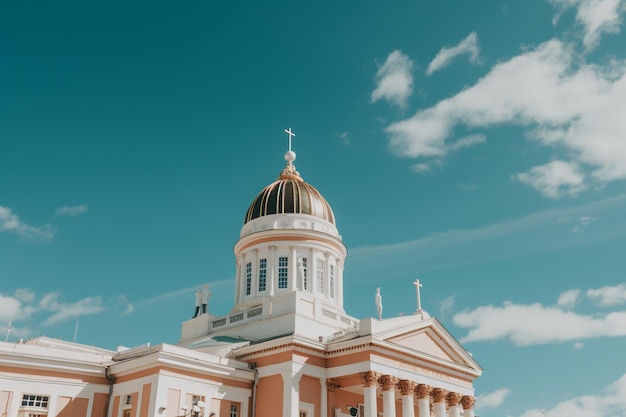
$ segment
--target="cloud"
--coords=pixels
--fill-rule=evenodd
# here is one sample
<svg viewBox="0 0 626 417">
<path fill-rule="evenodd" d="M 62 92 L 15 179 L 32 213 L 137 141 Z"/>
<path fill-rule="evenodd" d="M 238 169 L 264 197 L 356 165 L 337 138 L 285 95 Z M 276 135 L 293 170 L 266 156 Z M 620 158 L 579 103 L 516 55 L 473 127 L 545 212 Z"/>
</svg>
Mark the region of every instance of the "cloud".
<svg viewBox="0 0 626 417">
<path fill-rule="evenodd" d="M 22 309 L 22 303 L 17 298 L 0 294 L 0 322 L 9 322 L 13 320 L 19 316 Z"/>
<path fill-rule="evenodd" d="M 472 32 L 456 46 L 452 47 L 443 47 L 431 62 L 428 67 L 427 72 L 427 76 L 446 67 L 456 58 L 461 55 L 469 55 L 469 61 L 472 63 L 477 63 L 479 56 L 479 50 L 478 37 L 476 33 Z"/>
<path fill-rule="evenodd" d="M 478 187 L 479 186 L 475 183 L 470 182 L 468 183 L 462 183 L 457 186 L 462 190 L 467 191 L 475 191 Z"/>
<path fill-rule="evenodd" d="M 504 400 L 510 395 L 511 391 L 507 388 L 502 388 L 495 391 L 485 394 L 478 395 L 476 398 L 476 409 L 493 408 L 497 407 L 503 404 Z"/>
<path fill-rule="evenodd" d="M 581 292 L 579 289 L 573 289 L 564 292 L 560 294 L 557 302 L 557 306 L 566 309 L 571 309 L 575 306 L 579 299 Z"/>
<path fill-rule="evenodd" d="M 73 217 L 83 213 L 87 211 L 88 210 L 87 206 L 83 205 L 78 205 L 80 206 L 64 206 L 56 209 L 55 214 L 58 216 L 66 216 Z"/>
<path fill-rule="evenodd" d="M 432 169 L 431 165 L 430 165 L 426 163 L 419 163 L 411 166 L 411 171 L 418 173 L 426 173 L 431 171 Z"/>
<path fill-rule="evenodd" d="M 551 3 L 560 9 L 559 14 L 555 17 L 554 22 L 556 24 L 562 11 L 569 8 L 576 8 L 576 19 L 583 27 L 583 45 L 589 50 L 595 47 L 599 42 L 600 36 L 604 33 L 619 33 L 621 20 L 621 15 L 624 11 L 624 0 L 550 0 Z"/>
<path fill-rule="evenodd" d="M 42 310 L 56 312 L 41 323 L 48 326 L 52 325 L 82 316 L 100 313 L 104 310 L 100 297 L 88 297 L 73 303 L 65 303 L 58 301 L 61 295 L 60 292 L 46 294 L 40 301 L 38 307 Z"/>
<path fill-rule="evenodd" d="M 560 402 L 550 409 L 544 410 L 532 409 L 523 413 L 520 417 L 586 417 L 590 416 L 597 417 L 609 417 L 621 415 L 626 415 L 626 373 L 616 381 L 608 386 L 600 393 L 581 396 Z"/>
<path fill-rule="evenodd" d="M 460 342 L 469 342 L 495 340 L 509 340 L 517 346 L 523 346 L 572 341 L 591 338 L 626 336 L 626 311 L 620 311 L 602 315 L 582 315 L 569 311 L 564 311 L 561 306 L 544 306 L 538 303 L 528 305 L 506 302 L 499 306 L 488 305 L 456 314 L 453 318 L 454 323 L 460 327 L 469 329 L 469 333 Z M 572 299 L 571 294 L 565 298 Z"/>
<path fill-rule="evenodd" d="M 22 222 L 16 214 L 13 214 L 11 209 L 6 207 L 0 206 L 0 232 L 11 232 L 29 240 L 42 242 L 51 240 L 54 237 L 55 233 L 54 229 L 49 225 L 45 225 L 42 227 L 35 227 Z"/>
<path fill-rule="evenodd" d="M 626 285 L 622 284 L 614 286 L 607 286 L 597 289 L 590 289 L 586 292 L 586 296 L 594 300 L 602 306 L 608 306 L 606 307 L 614 306 L 626 303 Z"/>
<path fill-rule="evenodd" d="M 577 224 L 572 228 L 570 230 L 571 233 L 584 233 L 590 223 L 595 221 L 598 219 L 588 216 L 581 216 L 576 220 Z"/>
<path fill-rule="evenodd" d="M 379 68 L 375 77 L 376 83 L 376 87 L 371 96 L 371 102 L 375 102 L 381 99 L 384 99 L 397 106 L 402 108 L 406 106 L 406 101 L 411 94 L 413 89 L 413 79 L 411 72 L 413 64 L 409 57 L 403 54 L 400 51 L 396 50 L 390 53 L 382 67 Z"/>
<path fill-rule="evenodd" d="M 348 131 L 344 131 L 336 134 L 339 139 L 340 139 L 344 146 L 346 146 L 350 145 L 351 141 L 350 134 Z"/>
<path fill-rule="evenodd" d="M 526 172 L 517 174 L 516 178 L 521 182 L 525 183 L 540 191 L 543 196 L 554 198 L 559 198 L 565 195 L 574 195 L 585 189 L 584 176 L 581 172 L 577 164 L 558 160 L 556 160 L 541 166 L 537 166 Z"/>
<path fill-rule="evenodd" d="M 400 157 L 415 158 L 441 158 L 454 149 L 448 143 L 454 136 L 455 128 L 460 125 L 466 130 L 483 129 L 507 124 L 523 127 L 536 142 L 547 146 L 563 148 L 572 161 L 553 161 L 518 175 L 518 179 L 535 187 L 546 196 L 553 197 L 576 194 L 587 188 L 586 178 L 601 184 L 626 178 L 626 118 L 622 117 L 626 110 L 626 62 L 616 61 L 606 67 L 587 63 L 576 54 L 573 47 L 556 39 L 552 39 L 496 65 L 478 82 L 454 95 L 418 112 L 411 117 L 391 124 L 385 129 L 391 151 Z"/>
<path fill-rule="evenodd" d="M 440 304 L 440 316 L 444 317 L 448 315 L 452 310 L 454 306 L 455 302 L 455 297 L 456 296 L 452 295 L 443 300 Z"/>
<path fill-rule="evenodd" d="M 456 151 L 479 144 L 486 143 L 486 139 L 485 135 L 481 134 L 477 134 L 473 135 L 467 136 L 460 139 L 448 146 L 449 151 Z"/>
</svg>

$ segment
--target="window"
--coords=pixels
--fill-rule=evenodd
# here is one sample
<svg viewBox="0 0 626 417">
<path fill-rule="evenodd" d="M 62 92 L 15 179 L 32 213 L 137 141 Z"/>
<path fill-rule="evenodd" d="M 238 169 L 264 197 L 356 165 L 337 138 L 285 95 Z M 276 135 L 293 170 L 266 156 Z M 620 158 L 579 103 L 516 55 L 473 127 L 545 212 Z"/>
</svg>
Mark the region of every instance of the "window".
<svg viewBox="0 0 626 417">
<path fill-rule="evenodd" d="M 316 263 L 316 277 L 317 291 L 320 293 L 324 293 L 324 277 L 325 261 L 317 258 Z"/>
<path fill-rule="evenodd" d="M 48 406 L 49 396 L 35 395 L 25 394 L 23 396 L 21 405 L 25 407 L 34 407 L 47 408 Z"/>
<path fill-rule="evenodd" d="M 284 289 L 288 287 L 288 257 L 279 257 L 278 278 L 278 289 Z"/>
<path fill-rule="evenodd" d="M 263 258 L 259 260 L 259 272 L 258 291 L 261 292 L 266 290 L 267 265 L 267 258 Z"/>
<path fill-rule="evenodd" d="M 303 281 L 303 290 L 308 290 L 308 280 L 307 276 L 308 262 L 306 257 L 302 257 L 304 258 L 301 258 L 301 262 Z"/>
<path fill-rule="evenodd" d="M 334 265 L 331 264 L 330 266 L 329 285 L 329 293 L 331 298 L 334 298 L 335 294 L 335 282 L 334 269 Z"/>
<path fill-rule="evenodd" d="M 247 263 L 246 266 L 246 295 L 250 295 L 251 293 L 251 288 L 252 268 L 252 263 Z"/>
<path fill-rule="evenodd" d="M 230 417 L 238 417 L 238 405 L 236 404 L 231 404 L 230 411 Z"/>
<path fill-rule="evenodd" d="M 126 395 L 125 400 L 125 405 L 132 405 L 132 396 L 130 395 Z"/>
</svg>

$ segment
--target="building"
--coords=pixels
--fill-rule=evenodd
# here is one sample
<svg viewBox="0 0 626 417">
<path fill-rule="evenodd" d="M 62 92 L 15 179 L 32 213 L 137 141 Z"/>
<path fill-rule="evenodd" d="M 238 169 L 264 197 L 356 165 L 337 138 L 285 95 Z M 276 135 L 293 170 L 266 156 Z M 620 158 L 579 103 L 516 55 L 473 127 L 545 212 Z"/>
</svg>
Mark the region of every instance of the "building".
<svg viewBox="0 0 626 417">
<path fill-rule="evenodd" d="M 267 186 L 252 200 L 234 250 L 237 262 L 236 291 L 233 309 L 226 316 L 214 316 L 208 311 L 208 287 L 196 294 L 196 317 L 182 323 L 181 339 L 177 345 L 142 346 L 116 352 L 43 337 L 20 343 L 0 343 L 0 417 L 339 417 L 357 415 L 364 417 L 473 417 L 474 397 L 473 381 L 483 370 L 444 327 L 421 308 L 417 281 L 418 308 L 413 315 L 384 319 L 380 317 L 359 320 L 346 313 L 343 304 L 343 269 L 347 252 L 337 228 L 331 206 L 315 188 L 303 180 L 293 164 L 296 156 L 290 145 L 285 157 L 287 162 L 278 179 Z"/>
</svg>

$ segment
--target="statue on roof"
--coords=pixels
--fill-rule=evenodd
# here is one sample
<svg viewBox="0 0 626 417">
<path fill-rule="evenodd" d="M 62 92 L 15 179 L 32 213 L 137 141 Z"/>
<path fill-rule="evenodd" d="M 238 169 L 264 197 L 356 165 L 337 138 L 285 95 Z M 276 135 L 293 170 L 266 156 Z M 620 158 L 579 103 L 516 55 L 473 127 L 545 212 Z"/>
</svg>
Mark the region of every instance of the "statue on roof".
<svg viewBox="0 0 626 417">
<path fill-rule="evenodd" d="M 376 290 L 375 299 L 375 304 L 377 311 L 379 321 L 380 320 L 382 320 L 382 314 L 383 308 L 382 301 L 382 297 L 380 293 L 381 288 L 379 286 Z"/>
<path fill-rule="evenodd" d="M 194 318 L 198 316 L 202 302 L 202 290 L 199 286 L 195 293 L 195 307 L 194 314 L 192 318 Z"/>
<path fill-rule="evenodd" d="M 210 293 L 208 284 L 205 284 L 202 290 L 202 314 L 204 314 L 208 313 L 208 301 L 211 296 L 211 291 Z"/>
</svg>

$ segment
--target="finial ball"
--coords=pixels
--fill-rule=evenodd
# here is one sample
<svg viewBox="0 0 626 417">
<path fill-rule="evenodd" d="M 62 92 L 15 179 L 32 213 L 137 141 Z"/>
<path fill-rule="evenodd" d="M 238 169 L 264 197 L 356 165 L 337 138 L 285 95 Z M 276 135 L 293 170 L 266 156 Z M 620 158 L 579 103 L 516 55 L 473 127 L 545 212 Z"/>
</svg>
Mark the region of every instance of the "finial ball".
<svg viewBox="0 0 626 417">
<path fill-rule="evenodd" d="M 292 151 L 287 151 L 284 156 L 284 159 L 288 162 L 293 162 L 296 158 L 296 153 Z"/>
</svg>

